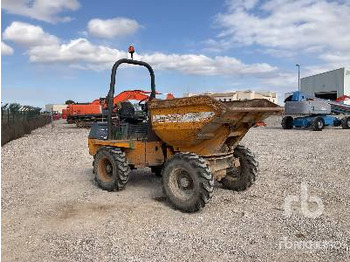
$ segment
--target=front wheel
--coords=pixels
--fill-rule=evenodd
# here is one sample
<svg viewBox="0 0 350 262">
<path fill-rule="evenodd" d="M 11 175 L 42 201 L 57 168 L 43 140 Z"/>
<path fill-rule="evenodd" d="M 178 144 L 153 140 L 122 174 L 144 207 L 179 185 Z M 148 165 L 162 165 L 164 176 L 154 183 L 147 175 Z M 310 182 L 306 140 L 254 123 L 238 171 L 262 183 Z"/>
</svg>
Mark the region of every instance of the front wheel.
<svg viewBox="0 0 350 262">
<path fill-rule="evenodd" d="M 93 172 L 95 175 L 95 180 L 100 188 L 109 191 L 118 191 L 123 189 L 127 183 L 129 178 L 130 172 L 130 168 L 124 152 L 122 152 L 119 148 L 107 147 L 100 148 L 95 156 L 93 164 Z"/>
<path fill-rule="evenodd" d="M 341 124 L 343 129 L 350 129 L 350 117 L 345 117 L 342 119 L 342 123 Z"/>
<path fill-rule="evenodd" d="M 289 116 L 285 116 L 282 120 L 281 124 L 283 129 L 292 129 L 293 127 L 293 121 L 294 123 L 293 117 Z"/>
<path fill-rule="evenodd" d="M 197 155 L 192 153 L 176 153 L 171 159 L 167 161 L 162 171 L 163 183 L 164 191 L 170 203 L 176 208 L 185 212 L 196 212 L 205 206 L 211 198 L 214 186 L 214 178 L 205 161 Z"/>
<path fill-rule="evenodd" d="M 250 187 L 255 181 L 257 176 L 258 168 L 258 163 L 253 153 L 247 148 L 243 146 L 239 145 L 234 149 L 233 154 L 235 158 L 239 160 L 238 163 L 233 163 L 233 167 L 228 169 L 225 177 L 220 181 L 223 185 L 224 188 L 236 191 L 243 191 Z"/>
</svg>

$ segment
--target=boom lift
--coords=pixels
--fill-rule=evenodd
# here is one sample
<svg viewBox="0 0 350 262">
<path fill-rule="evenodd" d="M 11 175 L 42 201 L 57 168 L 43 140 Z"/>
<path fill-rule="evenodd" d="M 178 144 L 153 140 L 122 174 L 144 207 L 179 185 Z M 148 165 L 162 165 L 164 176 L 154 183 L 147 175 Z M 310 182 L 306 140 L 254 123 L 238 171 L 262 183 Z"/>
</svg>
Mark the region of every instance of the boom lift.
<svg viewBox="0 0 350 262">
<path fill-rule="evenodd" d="M 304 127 L 309 128 L 314 131 L 322 131 L 325 126 L 342 126 L 343 129 L 350 129 L 350 105 L 341 102 L 348 98 L 345 96 L 341 97 L 334 101 L 310 97 L 299 91 L 296 91 L 285 100 L 285 116 L 282 120 L 281 126 L 285 129 L 291 129 L 294 127 Z"/>
</svg>

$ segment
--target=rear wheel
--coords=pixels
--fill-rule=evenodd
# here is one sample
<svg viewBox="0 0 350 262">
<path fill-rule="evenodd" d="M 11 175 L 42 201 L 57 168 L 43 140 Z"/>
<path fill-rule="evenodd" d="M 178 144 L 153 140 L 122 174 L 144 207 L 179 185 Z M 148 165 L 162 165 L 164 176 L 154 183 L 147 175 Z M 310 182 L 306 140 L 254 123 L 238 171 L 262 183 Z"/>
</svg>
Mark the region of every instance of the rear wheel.
<svg viewBox="0 0 350 262">
<path fill-rule="evenodd" d="M 179 153 L 174 155 L 171 159 L 167 161 L 162 171 L 163 183 L 164 191 L 170 203 L 176 208 L 182 211 L 189 212 L 196 212 L 205 206 L 211 198 L 214 186 L 214 178 L 205 161 L 197 155 L 192 153 Z"/>
<path fill-rule="evenodd" d="M 293 127 L 293 117 L 289 116 L 285 116 L 282 120 L 281 124 L 283 129 L 292 129 Z"/>
<path fill-rule="evenodd" d="M 314 118 L 311 124 L 311 129 L 314 131 L 322 131 L 325 126 L 325 123 L 322 117 L 317 117 L 315 118 Z"/>
<path fill-rule="evenodd" d="M 238 191 L 243 191 L 250 187 L 255 181 L 257 176 L 258 168 L 258 163 L 253 153 L 247 148 L 243 146 L 239 145 L 235 149 L 233 154 L 235 158 L 239 160 L 239 163 L 234 163 L 233 167 L 227 169 L 227 175 L 220 181 L 223 185 L 223 187 L 231 190 Z"/>
<path fill-rule="evenodd" d="M 350 117 L 344 117 L 342 120 L 342 124 L 341 124 L 343 129 L 350 129 Z"/>
<path fill-rule="evenodd" d="M 95 179 L 98 185 L 103 189 L 109 191 L 118 191 L 123 189 L 128 181 L 130 173 L 130 168 L 124 152 L 122 152 L 119 148 L 105 147 L 101 147 L 95 156 L 93 164 L 94 164 L 93 171 L 95 175 Z"/>
</svg>

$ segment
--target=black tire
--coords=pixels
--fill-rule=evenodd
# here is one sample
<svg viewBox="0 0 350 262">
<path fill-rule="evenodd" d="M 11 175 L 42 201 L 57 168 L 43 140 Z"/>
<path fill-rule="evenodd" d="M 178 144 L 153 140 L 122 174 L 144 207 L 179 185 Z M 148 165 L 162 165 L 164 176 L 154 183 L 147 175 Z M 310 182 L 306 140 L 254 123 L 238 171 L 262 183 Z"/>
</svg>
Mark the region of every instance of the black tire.
<svg viewBox="0 0 350 262">
<path fill-rule="evenodd" d="M 314 131 L 322 131 L 325 126 L 325 123 L 322 117 L 316 117 L 312 120 L 311 125 L 311 129 Z"/>
<path fill-rule="evenodd" d="M 341 125 L 343 129 L 350 129 L 350 117 L 344 117 L 341 122 L 342 122 Z"/>
<path fill-rule="evenodd" d="M 201 209 L 208 203 L 212 196 L 214 185 L 214 178 L 208 166 L 204 160 L 197 155 L 192 153 L 176 153 L 171 159 L 166 162 L 162 171 L 164 193 L 165 193 L 169 201 L 175 208 L 185 212 L 195 212 Z"/>
<path fill-rule="evenodd" d="M 282 120 L 281 124 L 283 129 L 292 129 L 293 127 L 293 117 L 289 116 L 285 116 Z"/>
<path fill-rule="evenodd" d="M 151 170 L 157 177 L 161 177 L 162 176 L 161 171 L 162 173 L 162 166 L 153 166 L 152 165 Z"/>
<path fill-rule="evenodd" d="M 110 191 L 119 191 L 123 189 L 127 183 L 129 178 L 130 172 L 130 168 L 124 152 L 122 152 L 119 148 L 107 147 L 103 147 L 98 150 L 95 156 L 94 161 L 93 173 L 95 174 L 95 180 L 99 187 L 105 190 Z"/>
<path fill-rule="evenodd" d="M 227 173 L 225 177 L 220 181 L 223 185 L 224 188 L 236 191 L 243 191 L 250 187 L 256 180 L 257 175 L 258 171 L 258 163 L 253 153 L 247 148 L 243 146 L 239 145 L 234 149 L 234 157 L 239 159 L 240 167 L 234 167 L 227 169 Z"/>
<path fill-rule="evenodd" d="M 86 126 L 85 125 L 83 121 L 78 121 L 77 120 L 76 125 L 78 128 L 82 128 Z"/>
</svg>

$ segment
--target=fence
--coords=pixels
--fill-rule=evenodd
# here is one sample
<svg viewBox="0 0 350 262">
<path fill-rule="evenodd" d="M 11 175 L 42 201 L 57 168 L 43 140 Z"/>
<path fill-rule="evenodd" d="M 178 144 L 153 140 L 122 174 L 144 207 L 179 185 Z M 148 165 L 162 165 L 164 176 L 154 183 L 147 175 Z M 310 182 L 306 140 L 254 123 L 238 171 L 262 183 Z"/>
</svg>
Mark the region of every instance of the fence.
<svg viewBox="0 0 350 262">
<path fill-rule="evenodd" d="M 4 109 L 6 110 L 1 110 L 1 117 L 2 123 L 11 123 L 19 121 L 27 121 L 40 115 L 40 112 L 26 111 L 15 111 L 11 112 L 10 109 Z"/>
<path fill-rule="evenodd" d="M 40 113 L 41 108 L 29 106 L 22 106 L 19 104 L 15 103 L 13 104 L 6 104 L 1 107 L 1 141 L 1 145 L 3 145 L 10 141 L 18 138 L 23 136 L 23 135 L 31 133 L 31 131 L 39 127 L 41 127 L 47 124 L 51 121 L 50 115 L 44 115 Z"/>
</svg>

